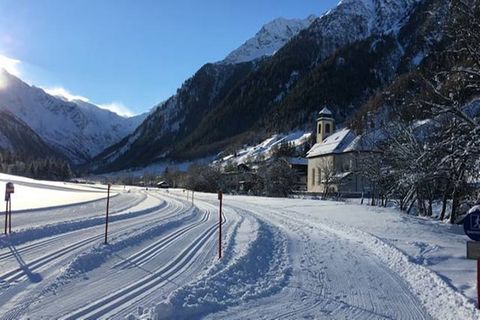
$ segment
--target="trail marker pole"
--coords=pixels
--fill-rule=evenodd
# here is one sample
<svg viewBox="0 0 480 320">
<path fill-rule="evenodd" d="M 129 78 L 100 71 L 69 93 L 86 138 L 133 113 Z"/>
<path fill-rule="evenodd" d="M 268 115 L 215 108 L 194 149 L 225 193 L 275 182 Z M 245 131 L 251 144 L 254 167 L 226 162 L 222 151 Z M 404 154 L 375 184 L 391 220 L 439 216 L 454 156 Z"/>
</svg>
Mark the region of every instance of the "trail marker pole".
<svg viewBox="0 0 480 320">
<path fill-rule="evenodd" d="M 219 244 L 218 251 L 218 256 L 220 260 L 222 256 L 222 211 L 223 193 L 221 189 L 218 193 L 218 200 L 220 201 L 219 212 L 219 233 L 218 246 Z"/>
<path fill-rule="evenodd" d="M 4 233 L 7 234 L 7 225 L 8 227 L 8 232 L 11 233 L 11 196 L 14 192 L 14 187 L 13 183 L 9 182 L 7 184 L 6 182 L 5 193 L 5 200 L 6 204 L 5 217 L 5 229 Z"/>
<path fill-rule="evenodd" d="M 104 243 L 107 244 L 108 244 L 107 240 L 108 230 L 109 210 L 109 204 L 110 192 L 111 184 L 108 184 L 107 193 L 107 197 L 106 214 L 105 232 L 105 239 Z"/>
<path fill-rule="evenodd" d="M 9 233 L 11 234 L 12 217 L 11 204 L 11 200 L 10 198 L 8 202 L 9 206 Z"/>
<path fill-rule="evenodd" d="M 4 233 L 7 234 L 7 230 L 8 216 L 8 201 L 6 198 L 6 203 L 5 218 L 5 226 Z"/>
<path fill-rule="evenodd" d="M 192 205 L 194 205 L 194 192 L 192 189 Z"/>
</svg>

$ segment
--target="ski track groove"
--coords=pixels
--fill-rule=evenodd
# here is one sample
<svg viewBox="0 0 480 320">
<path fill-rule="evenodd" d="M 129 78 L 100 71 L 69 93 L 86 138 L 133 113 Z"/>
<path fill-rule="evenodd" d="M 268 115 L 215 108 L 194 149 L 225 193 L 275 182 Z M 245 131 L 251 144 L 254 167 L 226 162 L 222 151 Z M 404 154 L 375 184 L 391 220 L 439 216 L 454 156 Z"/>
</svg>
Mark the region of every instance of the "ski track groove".
<svg viewBox="0 0 480 320">
<path fill-rule="evenodd" d="M 194 240 L 193 244 L 184 249 L 176 258 L 165 266 L 153 272 L 153 274 L 145 277 L 113 294 L 88 305 L 73 313 L 62 316 L 61 319 L 69 320 L 81 318 L 84 319 L 96 319 L 110 312 L 126 303 L 131 303 L 132 298 L 138 299 L 138 297 L 151 291 L 167 282 L 169 278 L 174 276 L 188 266 L 191 261 L 213 235 L 218 227 L 218 223 L 214 223 L 210 227 Z M 223 213 L 222 218 L 222 226 L 227 221 Z"/>
<path fill-rule="evenodd" d="M 151 293 L 177 277 L 193 264 L 204 248 L 213 241 L 219 224 L 211 210 L 204 210 L 202 219 L 175 228 L 171 232 L 111 267 L 121 270 L 143 265 L 151 261 L 176 240 L 181 239 L 194 229 L 203 225 L 212 220 L 212 224 L 204 230 L 168 262 L 123 288 L 70 311 L 64 311 L 63 315 L 58 315 L 62 319 L 82 319 L 117 318 L 120 313 L 130 309 L 139 301 L 144 303 Z M 316 254 L 322 249 L 303 245 L 306 255 L 302 272 L 311 273 L 301 282 L 316 279 L 320 292 L 304 292 L 299 283 L 296 287 L 289 279 L 286 286 L 294 290 L 277 292 L 261 298 L 289 298 L 289 307 L 281 306 L 282 312 L 276 314 L 275 319 L 297 319 L 311 312 L 316 316 L 327 318 L 397 319 L 397 317 L 386 311 L 378 308 L 375 295 L 371 292 L 360 291 L 346 299 L 332 296 L 325 271 L 312 270 L 307 267 L 325 262 Z M 245 215 L 271 226 L 277 227 L 283 235 L 294 230 L 305 244 L 311 241 L 309 230 L 305 231 L 306 221 L 297 218 L 293 212 L 285 209 L 275 211 L 268 207 L 238 202 L 235 206 L 231 202 L 224 207 L 221 224 L 227 224 L 225 210 L 230 209 L 243 220 Z M 29 277 L 29 272 L 45 270 L 50 265 L 56 266 L 65 261 L 62 257 L 72 255 L 104 237 L 102 234 L 89 237 L 35 259 L 20 267 L 0 275 L 0 280 L 12 284 Z M 148 196 L 165 202 L 165 206 L 156 211 L 117 220 L 112 223 L 120 223 L 132 220 L 133 222 L 112 232 L 110 236 L 122 235 L 143 226 L 147 223 L 158 223 L 195 207 L 180 195 L 170 194 L 160 197 L 147 192 Z M 17 249 L 12 245 L 9 252 L 0 254 L 0 260 L 46 246 L 47 247 L 63 238 L 68 239 L 70 233 L 100 227 L 96 225 L 66 232 Z M 322 226 L 313 225 L 308 227 L 314 229 L 321 234 L 321 246 L 334 244 L 345 254 L 360 254 L 353 250 L 348 240 Z M 413 296 L 411 289 L 403 278 L 391 272 L 387 265 L 374 258 L 370 263 L 399 286 L 401 296 Z M 421 305 L 404 304 L 407 298 L 398 299 L 396 311 L 400 313 L 399 319 L 416 319 L 423 314 L 425 319 L 429 319 Z M 0 319 L 17 319 L 23 316 L 37 296 L 31 294 L 3 315 Z M 216 207 L 211 199 L 206 200 L 199 197 L 195 199 L 210 207 Z M 275 305 L 268 305 L 264 307 L 276 312 Z M 161 212 L 161 217 L 148 218 Z M 256 315 L 252 309 L 248 314 L 252 317 Z M 312 295 L 319 296 L 312 300 Z M 304 298 L 307 293 L 310 299 Z"/>
<path fill-rule="evenodd" d="M 371 293 L 356 295 L 352 301 L 346 302 L 341 299 L 333 299 L 327 295 L 328 286 L 324 274 L 319 274 L 320 278 L 313 276 L 311 277 L 319 280 L 320 293 L 316 292 L 314 294 L 320 296 L 313 301 L 307 299 L 304 303 L 300 293 L 301 287 L 293 287 L 290 282 L 287 287 L 297 288 L 292 295 L 286 297 L 284 292 L 280 293 L 279 300 L 285 300 L 292 301 L 289 308 L 281 308 L 288 311 L 275 315 L 275 319 L 289 319 L 308 318 L 308 312 L 315 310 L 314 315 L 322 318 L 369 319 L 431 319 L 426 311 L 420 304 L 403 304 L 398 307 L 398 314 L 394 316 L 385 313 L 380 310 L 372 303 L 376 300 L 371 297 Z M 307 243 L 310 239 L 307 233 L 302 230 L 305 228 L 305 222 L 296 218 L 294 213 L 280 210 L 272 210 L 266 207 L 259 207 L 253 204 L 245 206 L 254 216 L 267 223 L 272 219 L 281 223 L 277 224 L 290 231 L 294 231 L 302 237 L 302 242 Z M 399 276 L 391 273 L 391 270 L 383 263 L 374 259 L 373 263 L 397 284 L 404 295 L 414 297 L 414 296 L 405 280 Z M 306 247 L 306 252 L 312 251 L 305 256 L 309 261 L 308 265 L 318 265 L 322 261 L 318 261 L 315 252 L 312 248 Z M 323 234 L 327 234 L 329 240 L 327 244 L 334 238 L 338 238 L 338 235 L 316 227 L 309 226 Z M 263 310 L 271 308 L 274 313 L 280 310 L 274 305 L 270 306 L 262 306 Z M 243 314 L 246 317 L 254 317 L 259 315 L 254 312 Z M 229 207 L 235 208 L 241 207 L 230 202 Z M 303 272 L 313 272 L 308 267 Z M 345 251 L 344 243 L 340 247 Z M 246 208 L 243 204 L 241 208 Z M 404 301 L 397 300 L 399 303 Z"/>
<path fill-rule="evenodd" d="M 206 211 L 200 221 L 188 226 L 182 228 L 174 232 L 168 236 L 159 240 L 133 255 L 126 258 L 126 260 L 116 264 L 112 268 L 126 268 L 130 265 L 141 266 L 152 259 L 164 248 L 171 243 L 180 236 L 195 228 L 199 226 L 208 220 L 210 216 L 210 211 Z"/>
<path fill-rule="evenodd" d="M 6 283 L 13 284 L 18 284 L 18 282 L 11 283 L 13 275 L 15 280 L 19 280 L 23 278 L 28 278 L 29 274 L 42 267 L 46 267 L 57 259 L 66 254 L 72 255 L 76 252 L 71 250 L 86 248 L 90 244 L 95 242 L 103 238 L 102 233 L 79 241 L 70 245 L 68 251 L 63 248 L 53 253 L 48 254 L 36 259 L 32 262 L 27 263 L 23 266 L 10 271 L 0 276 L 0 280 L 7 279 L 11 279 Z M 187 205 L 189 204 L 175 198 L 174 201 L 167 201 L 167 205 L 162 207 L 158 212 L 150 212 L 149 215 L 154 215 L 161 212 L 162 214 L 161 218 L 155 217 L 147 220 L 153 222 L 160 222 L 177 215 L 183 210 L 189 210 L 193 208 Z M 15 307 L 2 316 L 0 316 L 0 319 L 16 319 L 20 318 L 23 312 L 27 309 L 29 304 L 35 299 L 31 295 L 28 300 Z M 127 229 L 135 229 L 133 228 L 144 226 L 147 221 L 143 220 L 141 221 L 131 223 L 127 226 L 114 231 L 110 231 L 109 235 L 113 236 L 127 232 Z M 149 194 L 151 197 L 164 201 L 162 198 Z M 124 222 L 126 220 L 118 220 L 112 223 L 112 224 Z M 68 233 L 60 235 L 68 238 Z M 59 240 L 57 236 L 56 238 L 48 240 Z M 81 230 L 89 229 L 94 227 L 90 227 Z M 77 232 L 80 230 L 76 230 L 72 232 Z M 57 264 L 62 262 L 58 261 Z"/>
</svg>

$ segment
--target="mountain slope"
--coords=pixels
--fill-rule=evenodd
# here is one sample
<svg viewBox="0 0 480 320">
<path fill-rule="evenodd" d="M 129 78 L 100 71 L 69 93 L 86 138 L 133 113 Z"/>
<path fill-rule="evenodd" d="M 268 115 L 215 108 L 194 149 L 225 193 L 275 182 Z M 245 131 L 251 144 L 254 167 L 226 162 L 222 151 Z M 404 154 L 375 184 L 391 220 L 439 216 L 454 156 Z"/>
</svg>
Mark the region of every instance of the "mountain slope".
<svg viewBox="0 0 480 320">
<path fill-rule="evenodd" d="M 2 80 L 5 84 L 0 90 L 0 111 L 7 111 L 26 124 L 42 138 L 51 147 L 64 155 L 74 163 L 78 164 L 87 161 L 107 147 L 117 142 L 134 130 L 144 117 L 139 117 L 127 119 L 88 103 L 80 101 L 71 102 L 45 93 L 42 89 L 26 84 L 18 78 L 9 74 L 5 70 L 0 70 Z M 15 148 L 21 146 L 11 145 Z"/>
<path fill-rule="evenodd" d="M 302 30 L 307 28 L 316 18 L 313 14 L 305 19 L 292 19 L 278 18 L 263 26 L 259 32 L 255 36 L 248 40 L 238 48 L 230 53 L 221 63 L 230 64 L 252 61 L 265 56 L 271 56 L 279 49 L 285 45 L 288 41 Z"/>
<path fill-rule="evenodd" d="M 5 151 L 14 152 L 23 155 L 27 155 L 32 158 L 55 157 L 59 157 L 58 153 L 48 146 L 30 127 L 10 113 L 5 111 L 0 111 L 0 151 Z"/>
<path fill-rule="evenodd" d="M 144 165 L 166 157 L 176 159 L 190 159 L 211 155 L 231 146 L 258 141 L 275 132 L 291 130 L 297 128 L 310 128 L 318 109 L 328 103 L 339 123 L 348 119 L 377 91 L 385 87 L 401 74 L 415 67 L 420 57 L 427 54 L 442 36 L 437 23 L 449 12 L 443 9 L 449 4 L 439 0 L 426 0 L 422 2 L 410 0 L 349 0 L 340 2 L 337 7 L 316 20 L 306 29 L 302 30 L 272 56 L 254 61 L 228 85 L 224 82 L 221 88 L 222 94 L 205 104 L 201 96 L 202 89 L 209 88 L 211 92 L 217 92 L 214 86 L 205 86 L 202 69 L 179 90 L 186 99 L 179 101 L 177 95 L 170 100 L 172 108 L 159 107 L 142 125 L 140 130 L 98 157 L 97 161 L 107 165 L 99 170 L 117 170 L 133 165 Z M 174 124 L 177 130 L 164 131 L 165 123 Z M 195 121 L 186 121 L 182 117 L 189 117 L 191 112 L 196 112 Z M 217 76 L 212 73 L 209 83 L 214 83 Z M 157 119 L 172 119 L 163 123 Z M 176 116 L 170 118 L 172 111 Z"/>
<path fill-rule="evenodd" d="M 172 146 L 177 142 L 189 135 L 192 129 L 196 127 L 199 120 L 206 116 L 228 93 L 244 76 L 256 67 L 254 62 L 237 64 L 208 64 L 202 67 L 193 77 L 186 81 L 178 91 L 177 94 L 158 106 L 134 132 L 115 145 L 110 147 L 96 157 L 93 165 L 96 169 L 109 167 L 113 170 L 118 170 L 127 167 L 144 165 L 168 155 L 165 146 Z"/>
</svg>

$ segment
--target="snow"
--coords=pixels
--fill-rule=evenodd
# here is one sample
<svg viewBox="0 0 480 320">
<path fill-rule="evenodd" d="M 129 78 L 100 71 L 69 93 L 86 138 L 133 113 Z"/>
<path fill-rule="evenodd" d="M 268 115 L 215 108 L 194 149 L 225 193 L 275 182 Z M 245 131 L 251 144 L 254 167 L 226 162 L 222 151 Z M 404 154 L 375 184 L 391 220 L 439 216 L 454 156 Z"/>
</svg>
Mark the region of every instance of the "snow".
<svg viewBox="0 0 480 320">
<path fill-rule="evenodd" d="M 308 27 L 316 18 L 316 16 L 312 15 L 304 19 L 292 19 L 278 18 L 264 25 L 258 33 L 255 36 L 248 40 L 238 48 L 230 53 L 221 63 L 224 64 L 233 64 L 251 61 L 258 59 L 265 56 L 270 56 L 286 44 L 290 39 L 296 35 L 302 30 Z"/>
<path fill-rule="evenodd" d="M 223 211 L 222 259 L 217 258 L 218 232 L 218 202 L 216 194 L 195 193 L 194 205 L 182 189 L 150 190 L 113 185 L 116 195 L 111 200 L 111 217 L 109 228 L 108 245 L 103 244 L 105 200 L 93 201 L 87 204 L 72 204 L 67 208 L 58 208 L 54 197 L 46 208 L 14 214 L 13 234 L 0 237 L 0 317 L 7 319 L 30 318 L 92 319 L 105 318 L 150 319 L 189 319 L 194 318 L 217 319 L 292 319 L 307 318 L 352 319 L 478 319 L 480 314 L 476 308 L 475 261 L 465 259 L 466 238 L 461 227 L 406 215 L 393 209 L 363 206 L 349 202 L 253 197 L 225 195 Z M 88 189 L 100 190 L 101 186 L 81 186 L 1 175 L 2 181 L 16 181 L 15 197 L 22 192 L 21 183 L 38 192 L 58 192 L 85 193 Z"/>
<path fill-rule="evenodd" d="M 106 198 L 106 190 L 104 186 L 86 186 L 60 182 L 60 183 L 40 181 L 32 179 L 8 175 L 0 173 L 0 185 L 4 184 L 0 189 L 3 193 L 6 182 L 13 182 L 15 186 L 15 193 L 11 195 L 12 199 L 12 210 L 29 210 L 55 206 L 56 207 L 92 201 L 104 198 Z M 112 192 L 113 197 L 116 194 Z"/>
<path fill-rule="evenodd" d="M 107 110 L 102 109 L 95 105 L 80 100 L 68 101 L 58 97 L 51 96 L 41 89 L 27 84 L 2 70 L 0 70 L 6 80 L 7 85 L 0 90 L 0 110 L 6 110 L 24 122 L 40 136 L 47 143 L 64 154 L 75 163 L 81 163 L 99 153 L 109 146 L 119 141 L 134 130 L 145 119 L 146 114 L 129 118 L 125 118 Z"/>
<path fill-rule="evenodd" d="M 331 118 L 332 114 L 331 110 L 326 107 L 325 107 L 319 112 L 319 116 L 330 116 Z"/>
<path fill-rule="evenodd" d="M 315 157 L 320 155 L 324 155 L 334 153 L 339 153 L 344 152 L 347 147 L 355 140 L 356 136 L 353 131 L 354 130 L 344 128 L 338 131 L 327 137 L 321 142 L 316 144 L 311 148 L 307 154 L 307 157 Z"/>
<path fill-rule="evenodd" d="M 274 149 L 284 143 L 289 143 L 296 147 L 302 146 L 304 144 L 309 140 L 311 133 L 302 131 L 296 131 L 288 133 L 276 134 L 253 146 L 245 146 L 236 152 L 236 156 L 233 154 L 227 155 L 218 160 L 214 161 L 214 163 L 226 164 L 228 162 L 236 164 L 254 162 L 261 159 L 264 160 L 271 158 Z"/>
<path fill-rule="evenodd" d="M 221 63 L 226 64 L 232 64 L 256 60 L 261 57 L 273 55 L 302 30 L 307 29 L 315 21 L 318 31 L 331 39 L 326 40 L 325 50 L 331 52 L 341 44 L 346 44 L 366 38 L 372 34 L 397 33 L 406 21 L 413 8 L 421 1 L 417 0 L 341 0 L 337 7 L 325 13 L 319 18 L 313 15 L 305 19 L 292 19 L 278 18 L 263 26 L 257 34 L 228 55 Z M 332 42 L 332 48 L 327 44 Z"/>
<path fill-rule="evenodd" d="M 140 178 L 147 174 L 153 174 L 160 175 L 164 174 L 166 169 L 173 171 L 181 171 L 185 172 L 193 165 L 207 165 L 213 163 L 211 162 L 215 159 L 214 155 L 209 157 L 201 158 L 195 160 L 187 161 L 171 161 L 167 160 L 155 162 L 143 167 L 136 167 L 118 171 L 111 172 L 103 174 L 93 175 L 88 177 L 88 180 L 93 181 L 100 181 L 106 179 L 118 177 L 133 177 Z"/>
</svg>

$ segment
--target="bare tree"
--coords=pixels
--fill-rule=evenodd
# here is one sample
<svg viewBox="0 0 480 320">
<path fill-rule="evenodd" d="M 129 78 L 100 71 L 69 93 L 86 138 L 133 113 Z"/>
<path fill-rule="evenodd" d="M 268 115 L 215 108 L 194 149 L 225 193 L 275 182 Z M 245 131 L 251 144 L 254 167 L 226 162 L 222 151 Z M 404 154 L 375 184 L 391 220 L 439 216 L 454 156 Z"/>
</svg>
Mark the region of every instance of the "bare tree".
<svg viewBox="0 0 480 320">
<path fill-rule="evenodd" d="M 336 175 L 336 171 L 334 166 L 333 159 L 328 157 L 320 159 L 320 164 L 318 168 L 318 179 L 320 183 L 323 187 L 323 193 L 322 197 L 327 198 L 331 191 L 333 183 L 334 185 Z"/>
</svg>

